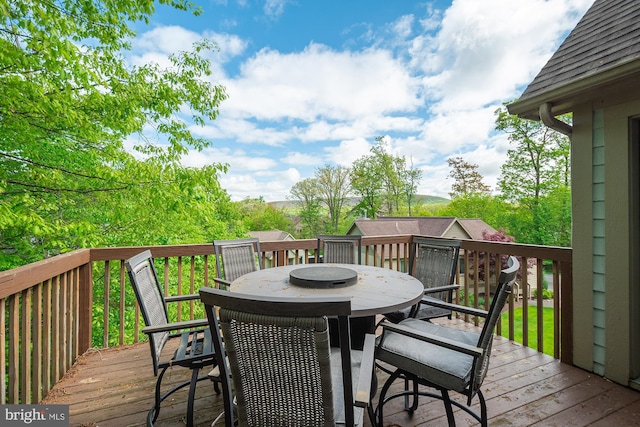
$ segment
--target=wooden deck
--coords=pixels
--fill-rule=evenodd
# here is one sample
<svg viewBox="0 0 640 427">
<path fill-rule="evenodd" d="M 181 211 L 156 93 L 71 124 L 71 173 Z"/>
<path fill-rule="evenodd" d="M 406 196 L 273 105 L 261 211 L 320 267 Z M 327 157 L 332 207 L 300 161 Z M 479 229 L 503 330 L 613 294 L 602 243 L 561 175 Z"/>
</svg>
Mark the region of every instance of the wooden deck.
<svg viewBox="0 0 640 427">
<path fill-rule="evenodd" d="M 640 426 L 640 392 L 618 385 L 600 377 L 562 363 L 550 357 L 498 337 L 494 343 L 490 369 L 482 388 L 487 401 L 490 426 Z M 152 372 L 148 344 L 143 343 L 130 346 L 91 351 L 81 357 L 78 362 L 41 403 L 70 404 L 70 426 L 94 426 L 115 427 L 144 425 L 147 413 L 152 404 L 155 381 Z M 401 409 L 402 398 L 385 406 L 385 426 L 443 426 L 447 424 L 441 401 L 422 398 L 417 412 L 411 418 Z M 221 410 L 222 397 L 214 394 L 211 382 L 199 382 L 196 398 L 195 419 L 198 427 L 208 427 Z M 186 390 L 175 393 L 171 402 L 165 402 L 156 426 L 185 426 L 183 419 L 186 411 Z M 174 383 L 189 377 L 184 368 L 174 368 L 165 377 L 166 384 Z M 459 426 L 476 425 L 464 412 L 456 411 L 457 422 Z M 385 375 L 379 372 L 379 385 L 384 382 Z M 457 322 L 455 327 L 466 328 L 471 326 Z M 371 426 L 367 418 L 365 425 Z M 215 425 L 222 426 L 222 421 Z"/>
</svg>

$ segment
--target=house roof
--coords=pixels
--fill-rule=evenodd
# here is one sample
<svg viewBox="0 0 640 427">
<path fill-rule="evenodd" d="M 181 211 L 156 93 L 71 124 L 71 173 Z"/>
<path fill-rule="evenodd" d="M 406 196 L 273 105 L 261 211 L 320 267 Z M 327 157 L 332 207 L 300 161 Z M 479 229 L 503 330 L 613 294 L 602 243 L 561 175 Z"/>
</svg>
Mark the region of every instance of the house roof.
<svg viewBox="0 0 640 427">
<path fill-rule="evenodd" d="M 250 231 L 248 234 L 252 237 L 258 238 L 261 241 L 266 241 L 289 240 L 294 240 L 290 233 L 284 231 L 278 230 L 271 230 L 267 231 Z"/>
<path fill-rule="evenodd" d="M 480 219 L 458 219 L 458 222 L 465 230 L 473 240 L 483 240 L 483 232 L 494 233 L 498 231 Z"/>
<path fill-rule="evenodd" d="M 445 236 L 448 231 L 457 224 L 464 229 L 471 239 L 478 240 L 482 240 L 482 235 L 483 231 L 496 232 L 494 228 L 490 226 L 480 219 L 460 219 L 456 217 L 382 217 L 375 220 L 367 219 L 361 219 L 354 221 L 347 234 L 351 234 L 357 229 L 362 235 L 369 236 L 379 236 L 403 234 L 408 234 L 441 237 Z"/>
<path fill-rule="evenodd" d="M 539 119 L 538 109 L 544 102 L 552 102 L 554 115 L 570 111 L 575 98 L 589 97 L 597 87 L 612 88 L 623 79 L 640 78 L 640 2 L 625 0 L 596 0 L 551 58 L 525 90 L 518 101 L 508 106 L 509 112 L 528 118 Z"/>
</svg>

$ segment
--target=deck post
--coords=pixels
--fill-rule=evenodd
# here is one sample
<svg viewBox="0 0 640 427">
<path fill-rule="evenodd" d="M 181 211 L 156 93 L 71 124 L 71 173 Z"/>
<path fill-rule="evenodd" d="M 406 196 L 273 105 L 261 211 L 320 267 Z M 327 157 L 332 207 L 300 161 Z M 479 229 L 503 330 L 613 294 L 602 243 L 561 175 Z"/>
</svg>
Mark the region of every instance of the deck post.
<svg viewBox="0 0 640 427">
<path fill-rule="evenodd" d="M 93 293 L 92 284 L 92 274 L 91 261 L 79 267 L 79 284 L 78 307 L 78 354 L 82 354 L 92 347 L 92 297 Z"/>
</svg>

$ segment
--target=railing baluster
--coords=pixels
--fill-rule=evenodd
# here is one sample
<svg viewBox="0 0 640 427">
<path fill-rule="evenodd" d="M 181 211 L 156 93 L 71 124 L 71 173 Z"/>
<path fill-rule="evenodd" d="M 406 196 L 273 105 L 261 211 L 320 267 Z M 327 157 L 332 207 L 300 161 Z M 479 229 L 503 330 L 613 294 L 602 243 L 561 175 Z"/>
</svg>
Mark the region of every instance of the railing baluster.
<svg viewBox="0 0 640 427">
<path fill-rule="evenodd" d="M 126 309 L 125 302 L 126 304 L 125 273 L 125 267 L 124 260 L 121 260 L 119 270 L 120 273 L 119 278 L 120 289 L 119 310 L 119 345 L 125 345 L 125 318 Z"/>
<path fill-rule="evenodd" d="M 59 325 L 59 340 L 58 344 L 60 352 L 60 357 L 58 358 L 59 370 L 59 377 L 56 378 L 56 381 L 63 376 L 67 369 L 66 363 L 67 349 L 67 318 L 68 314 L 66 309 L 67 305 L 67 288 L 68 278 L 67 273 L 63 273 L 60 278 L 59 286 L 60 290 L 60 297 L 59 301 L 60 307 L 60 315 L 58 319 Z"/>
<path fill-rule="evenodd" d="M 528 346 L 529 341 L 528 324 L 529 326 L 528 306 L 529 298 L 528 291 L 529 287 L 528 282 L 528 261 L 527 257 L 521 257 L 521 266 L 520 270 L 522 282 L 523 295 L 527 295 L 522 300 L 522 335 L 523 345 Z"/>
<path fill-rule="evenodd" d="M 182 256 L 178 256 L 178 264 L 177 269 L 178 267 L 177 282 L 177 294 L 178 296 L 182 295 L 182 275 L 183 273 Z M 177 320 L 178 322 L 182 321 L 182 302 L 178 301 L 176 304 L 177 308 Z"/>
<path fill-rule="evenodd" d="M 103 302 L 103 347 L 106 348 L 109 346 L 109 324 L 110 290 L 110 262 L 108 259 L 105 263 L 104 271 Z"/>
<path fill-rule="evenodd" d="M 191 255 L 190 262 L 190 268 L 189 289 L 189 293 L 194 295 L 195 291 L 195 257 Z M 194 306 L 195 302 L 192 300 L 190 300 L 189 305 L 189 319 L 194 319 Z"/>
<path fill-rule="evenodd" d="M 31 345 L 22 345 L 20 350 L 22 362 L 21 363 L 21 402 L 28 404 L 32 403 L 31 400 Z M 22 291 L 22 299 L 21 303 L 22 307 L 21 314 L 22 314 L 21 325 L 21 335 L 22 343 L 31 343 L 31 304 L 32 288 Z"/>
<path fill-rule="evenodd" d="M 6 331 L 6 300 L 5 298 L 0 298 L 0 369 L 0 379 L 2 380 L 0 384 L 0 404 L 7 404 L 7 365 L 4 361 L 7 361 L 6 344 L 7 344 L 5 331 Z"/>
<path fill-rule="evenodd" d="M 32 324 L 32 340 L 33 344 L 32 355 L 32 383 L 31 387 L 33 394 L 32 398 L 33 402 L 38 402 L 43 398 L 42 389 L 42 381 L 43 383 L 42 370 L 43 357 L 42 350 L 42 341 L 43 327 L 42 310 L 43 306 L 42 302 L 43 286 L 41 283 L 33 287 Z"/>
<path fill-rule="evenodd" d="M 55 364 L 55 359 L 53 359 L 52 354 L 52 306 L 51 302 L 52 296 L 52 279 L 48 279 L 44 284 L 43 293 L 43 358 L 43 388 L 42 392 L 45 396 L 50 390 L 51 385 L 56 381 L 52 379 L 52 360 Z"/>
<path fill-rule="evenodd" d="M 9 371 L 8 399 L 10 403 L 20 403 L 20 388 L 19 390 L 20 380 L 19 374 L 20 370 L 20 348 L 19 344 L 20 340 L 20 317 L 19 302 L 20 294 L 15 294 L 10 296 L 8 301 L 9 313 L 9 334 L 8 338 L 9 342 Z"/>
<path fill-rule="evenodd" d="M 64 374 L 59 371 L 60 350 L 59 346 L 60 334 L 59 328 L 60 324 L 59 320 L 61 315 L 59 302 L 60 300 L 59 276 L 52 278 L 52 310 L 51 327 L 52 331 L 51 338 L 52 350 L 51 355 L 52 361 L 51 366 L 52 382 L 54 383 Z"/>
<path fill-rule="evenodd" d="M 536 270 L 537 286 L 538 290 L 537 295 L 537 308 L 536 306 L 537 314 L 537 348 L 539 352 L 544 352 L 543 331 L 544 318 L 543 313 L 544 313 L 543 298 L 544 297 L 543 292 L 543 264 L 541 259 L 537 258 L 536 261 Z"/>
</svg>

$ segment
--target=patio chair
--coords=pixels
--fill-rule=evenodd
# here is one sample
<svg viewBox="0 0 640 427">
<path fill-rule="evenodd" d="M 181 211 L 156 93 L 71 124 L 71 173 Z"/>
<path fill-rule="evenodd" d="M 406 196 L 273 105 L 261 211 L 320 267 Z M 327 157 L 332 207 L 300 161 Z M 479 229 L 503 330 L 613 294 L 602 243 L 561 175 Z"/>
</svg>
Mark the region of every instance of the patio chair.
<svg viewBox="0 0 640 427">
<path fill-rule="evenodd" d="M 357 264 L 361 264 L 361 245 L 362 236 L 358 235 L 317 235 L 317 242 L 316 258 L 319 263 L 319 255 L 322 250 L 324 263 L 332 263 L 355 264 L 357 258 Z"/>
<path fill-rule="evenodd" d="M 187 426 L 193 426 L 193 404 L 197 382 L 208 379 L 207 375 L 199 376 L 202 367 L 215 366 L 216 360 L 207 319 L 194 320 L 170 323 L 166 303 L 199 299 L 199 294 L 182 295 L 174 297 L 164 297 L 153 262 L 150 250 L 145 251 L 126 260 L 125 264 L 145 325 L 142 331 L 148 336 L 153 364 L 153 373 L 157 378 L 155 390 L 155 402 L 148 414 L 147 425 L 153 425 L 159 414 L 161 403 L 176 391 L 189 385 L 187 408 Z M 162 380 L 168 368 L 178 366 L 191 369 L 191 379 L 175 386 L 162 395 L 161 388 Z M 168 351 L 163 351 L 165 347 L 172 348 L 177 347 L 171 356 Z M 216 393 L 220 393 L 218 382 L 213 382 Z"/>
<path fill-rule="evenodd" d="M 317 235 L 317 242 L 316 257 L 318 260 L 321 249 L 323 253 L 323 263 L 355 264 L 357 258 L 357 264 L 361 264 L 362 235 Z M 352 331 L 352 347 L 358 349 L 362 349 L 364 333 L 375 330 L 375 317 L 350 318 L 350 327 Z M 330 333 L 332 346 L 338 346 L 337 338 L 337 324 L 335 319 L 330 319 Z"/>
<path fill-rule="evenodd" d="M 225 425 L 257 426 L 361 426 L 363 414 L 369 403 L 373 366 L 374 335 L 368 335 L 364 351 L 354 351 L 350 349 L 348 318 L 352 305 L 348 298 L 319 299 L 277 298 L 235 293 L 209 288 L 201 288 L 200 295 L 205 305 L 214 341 L 223 389 Z M 341 345 L 339 349 L 330 348 L 327 316 L 336 316 L 339 320 Z"/>
<path fill-rule="evenodd" d="M 398 323 L 409 317 L 426 320 L 442 317 L 451 318 L 451 310 L 435 306 L 429 303 L 435 301 L 444 301 L 452 304 L 453 292 L 460 286 L 454 285 L 457 263 L 461 244 L 460 240 L 439 239 L 414 236 L 412 240 L 411 252 L 409 260 L 409 272 L 423 283 L 425 290 L 425 295 L 421 303 L 415 306 L 394 312 L 385 314 L 385 318 L 394 323 Z"/>
<path fill-rule="evenodd" d="M 516 257 L 511 256 L 508 260 L 508 268 L 500 272 L 497 289 L 488 311 L 434 301 L 428 303 L 461 313 L 485 318 L 481 333 L 465 330 L 457 329 L 409 318 L 397 324 L 382 322 L 383 331 L 377 342 L 376 353 L 377 360 L 396 368 L 383 385 L 376 410 L 377 425 L 381 426 L 383 421 L 383 408 L 388 401 L 401 396 L 413 396 L 413 405 L 406 409 L 411 413 L 417 409 L 419 396 L 430 396 L 444 401 L 449 426 L 455 425 L 452 405 L 462 409 L 486 427 L 487 423 L 487 411 L 485 399 L 480 389 L 488 369 L 495 327 L 515 281 L 520 265 Z M 386 396 L 392 384 L 397 378 L 406 378 L 413 382 L 414 386 L 412 390 L 405 390 Z M 467 396 L 466 405 L 450 398 L 449 391 L 454 391 Z M 471 406 L 472 399 L 478 395 L 480 406 L 480 414 L 475 413 Z M 420 391 L 417 384 L 437 389 L 439 393 Z"/>
<path fill-rule="evenodd" d="M 227 240 L 214 240 L 213 244 L 215 253 L 216 263 L 216 278 L 213 279 L 219 288 L 223 289 L 227 289 L 234 280 L 243 275 L 263 268 L 263 262 L 261 256 L 259 238 L 243 238 L 245 239 Z"/>
</svg>

